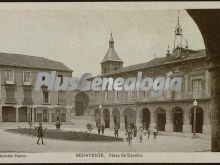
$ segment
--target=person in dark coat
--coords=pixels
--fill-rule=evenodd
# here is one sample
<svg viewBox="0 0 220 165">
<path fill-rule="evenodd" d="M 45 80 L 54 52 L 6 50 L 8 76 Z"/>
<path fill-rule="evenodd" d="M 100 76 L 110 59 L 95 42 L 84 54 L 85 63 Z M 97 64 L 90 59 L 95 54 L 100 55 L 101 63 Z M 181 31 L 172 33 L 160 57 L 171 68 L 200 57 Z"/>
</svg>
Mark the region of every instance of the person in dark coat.
<svg viewBox="0 0 220 165">
<path fill-rule="evenodd" d="M 118 139 L 118 134 L 119 128 L 117 124 L 116 124 L 114 128 L 114 133 L 116 138 L 117 137 Z"/>
<path fill-rule="evenodd" d="M 104 133 L 104 131 L 105 127 L 103 122 L 101 126 L 102 136 Z"/>
<path fill-rule="evenodd" d="M 42 123 L 39 123 L 39 127 L 37 129 L 37 134 L 38 132 L 37 136 L 38 136 L 37 144 L 39 144 L 39 140 L 41 139 L 42 140 L 42 144 L 44 144 L 43 139 L 43 130 Z"/>
<path fill-rule="evenodd" d="M 97 126 L 98 133 L 100 136 L 101 129 L 101 125 L 99 123 Z"/>
</svg>

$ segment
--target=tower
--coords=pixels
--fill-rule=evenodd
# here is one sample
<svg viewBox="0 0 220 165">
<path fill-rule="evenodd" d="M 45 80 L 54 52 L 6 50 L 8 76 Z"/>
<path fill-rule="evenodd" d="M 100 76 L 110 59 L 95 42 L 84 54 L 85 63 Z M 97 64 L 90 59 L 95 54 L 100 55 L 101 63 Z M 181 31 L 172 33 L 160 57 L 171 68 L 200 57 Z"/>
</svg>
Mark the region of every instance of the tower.
<svg viewBox="0 0 220 165">
<path fill-rule="evenodd" d="M 106 54 L 101 63 L 101 74 L 103 74 L 110 73 L 114 71 L 122 68 L 123 66 L 123 62 L 119 57 L 116 52 L 114 48 L 114 40 L 112 36 L 112 32 L 110 37 L 109 44 L 109 48 Z"/>
<path fill-rule="evenodd" d="M 178 59 L 182 57 L 182 51 L 188 49 L 189 45 L 188 47 L 188 43 L 187 41 L 184 37 L 183 34 L 183 30 L 180 24 L 180 22 L 179 9 L 178 11 L 177 24 L 175 28 L 174 35 L 174 42 L 173 53 L 173 57 Z"/>
</svg>

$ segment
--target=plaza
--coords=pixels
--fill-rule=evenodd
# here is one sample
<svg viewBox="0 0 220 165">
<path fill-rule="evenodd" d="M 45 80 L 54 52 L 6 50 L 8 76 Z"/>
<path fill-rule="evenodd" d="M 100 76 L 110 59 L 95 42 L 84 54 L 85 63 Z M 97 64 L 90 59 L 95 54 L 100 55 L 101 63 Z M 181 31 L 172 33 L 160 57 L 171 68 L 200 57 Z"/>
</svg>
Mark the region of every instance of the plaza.
<svg viewBox="0 0 220 165">
<path fill-rule="evenodd" d="M 157 139 L 153 139 L 152 133 L 149 140 L 145 135 L 142 142 L 144 143 L 139 143 L 138 137 L 135 137 L 132 141 L 131 148 L 126 141 L 122 142 L 89 142 L 81 141 L 57 140 L 44 138 L 45 145 L 36 145 L 37 137 L 30 136 L 6 132 L 5 129 L 14 128 L 18 128 L 18 126 L 22 128 L 27 128 L 30 126 L 26 123 L 1 123 L 0 126 L 1 141 L 0 142 L 0 152 L 5 153 L 3 152 L 36 153 L 61 152 L 124 152 L 211 152 L 210 143 L 210 137 L 198 134 L 196 139 L 192 139 L 192 134 L 182 134 L 180 133 L 172 134 L 159 133 Z M 82 128 L 77 128 L 71 125 L 63 125 L 62 130 L 86 131 Z M 105 135 L 114 136 L 112 129 L 105 129 Z M 55 129 L 53 124 L 43 124 L 44 128 L 48 128 Z M 125 138 L 125 132 L 119 129 L 119 137 Z M 97 134 L 97 130 L 95 129 L 91 132 Z M 35 127 L 39 123 L 34 123 Z"/>
</svg>

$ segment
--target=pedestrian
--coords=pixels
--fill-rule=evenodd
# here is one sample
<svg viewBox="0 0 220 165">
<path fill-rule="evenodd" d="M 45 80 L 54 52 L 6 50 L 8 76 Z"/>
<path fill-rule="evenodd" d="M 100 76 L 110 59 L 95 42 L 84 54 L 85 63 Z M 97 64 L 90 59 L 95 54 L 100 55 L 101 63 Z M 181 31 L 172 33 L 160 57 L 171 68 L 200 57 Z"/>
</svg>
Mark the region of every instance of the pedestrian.
<svg viewBox="0 0 220 165">
<path fill-rule="evenodd" d="M 114 131 L 115 137 L 119 138 L 118 137 L 118 133 L 119 129 L 117 123 L 114 128 Z"/>
<path fill-rule="evenodd" d="M 102 135 L 104 135 L 104 131 L 105 127 L 103 122 L 101 126 Z"/>
<path fill-rule="evenodd" d="M 128 142 L 130 147 L 133 133 L 129 125 L 127 128 L 127 132 L 126 133 L 127 137 L 126 139 Z"/>
<path fill-rule="evenodd" d="M 134 137 L 138 136 L 137 135 L 137 127 L 134 123 L 133 127 L 134 133 Z"/>
<path fill-rule="evenodd" d="M 158 123 L 156 126 L 157 134 L 158 136 L 159 128 Z"/>
<path fill-rule="evenodd" d="M 148 140 L 150 136 L 150 126 L 147 131 L 148 133 Z"/>
<path fill-rule="evenodd" d="M 98 133 L 100 136 L 101 128 L 100 124 L 99 123 L 97 126 Z"/>
<path fill-rule="evenodd" d="M 141 125 L 138 132 L 139 139 L 140 139 L 139 143 L 142 143 L 143 130 Z"/>
<path fill-rule="evenodd" d="M 39 123 L 39 127 L 37 129 L 37 134 L 38 132 L 37 136 L 38 136 L 37 144 L 39 144 L 39 141 L 41 138 L 42 142 L 43 146 L 44 145 L 43 138 L 43 130 L 42 123 Z"/>
<path fill-rule="evenodd" d="M 157 134 L 157 130 L 155 126 L 153 130 L 154 139 L 156 139 Z"/>
</svg>

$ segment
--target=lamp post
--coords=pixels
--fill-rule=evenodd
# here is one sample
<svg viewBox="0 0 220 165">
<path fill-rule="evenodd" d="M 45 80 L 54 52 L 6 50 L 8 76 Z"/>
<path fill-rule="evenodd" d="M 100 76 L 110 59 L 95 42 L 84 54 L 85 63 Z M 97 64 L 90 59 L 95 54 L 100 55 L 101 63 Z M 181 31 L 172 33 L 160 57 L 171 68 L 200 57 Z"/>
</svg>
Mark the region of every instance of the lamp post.
<svg viewBox="0 0 220 165">
<path fill-rule="evenodd" d="M 196 138 L 196 108 L 198 104 L 196 100 L 193 102 L 194 112 L 194 116 L 193 117 L 194 119 L 192 125 L 193 123 L 193 137 L 191 138 Z"/>
<path fill-rule="evenodd" d="M 102 115 L 101 108 L 102 110 L 102 105 L 100 103 L 99 107 L 100 113 L 100 125 L 102 122 Z"/>
</svg>

